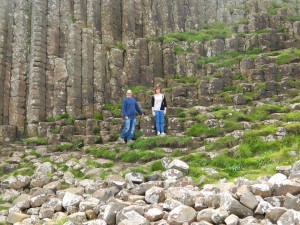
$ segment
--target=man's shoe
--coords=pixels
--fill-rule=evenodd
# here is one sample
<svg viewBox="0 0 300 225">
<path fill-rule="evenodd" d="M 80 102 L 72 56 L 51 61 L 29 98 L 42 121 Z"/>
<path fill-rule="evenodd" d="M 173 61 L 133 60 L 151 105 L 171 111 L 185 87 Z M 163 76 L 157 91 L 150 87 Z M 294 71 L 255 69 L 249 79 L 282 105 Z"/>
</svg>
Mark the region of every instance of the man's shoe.
<svg viewBox="0 0 300 225">
<path fill-rule="evenodd" d="M 127 143 L 133 143 L 135 141 L 131 140 L 128 140 Z"/>
<path fill-rule="evenodd" d="M 165 136 L 166 134 L 165 133 L 161 133 L 161 136 Z"/>
<path fill-rule="evenodd" d="M 120 137 L 119 136 L 118 143 L 123 144 L 125 143 L 125 140 Z"/>
<path fill-rule="evenodd" d="M 160 132 L 157 132 L 158 137 L 160 134 Z"/>
</svg>

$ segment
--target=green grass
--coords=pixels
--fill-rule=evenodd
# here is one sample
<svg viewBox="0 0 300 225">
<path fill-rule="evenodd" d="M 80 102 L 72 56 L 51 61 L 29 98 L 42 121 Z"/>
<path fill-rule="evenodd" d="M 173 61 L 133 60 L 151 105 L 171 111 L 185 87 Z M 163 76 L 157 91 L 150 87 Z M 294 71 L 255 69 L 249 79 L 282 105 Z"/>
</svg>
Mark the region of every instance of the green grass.
<svg viewBox="0 0 300 225">
<path fill-rule="evenodd" d="M 86 153 L 93 155 L 96 157 L 107 159 L 114 160 L 116 158 L 117 154 L 116 152 L 112 151 L 108 148 L 107 147 L 97 148 L 94 147 L 92 148 L 87 149 Z"/>
<path fill-rule="evenodd" d="M 159 149 L 153 149 L 153 151 L 141 150 L 137 150 L 125 152 L 122 152 L 120 155 L 120 161 L 125 162 L 131 163 L 136 162 L 148 162 L 159 159 L 163 158 L 166 155 L 164 151 Z"/>
<path fill-rule="evenodd" d="M 98 114 L 94 114 L 93 118 L 97 120 L 102 121 L 103 119 L 103 115 L 99 113 Z"/>
<path fill-rule="evenodd" d="M 213 151 L 222 149 L 227 148 L 231 148 L 238 144 L 238 142 L 234 137 L 230 136 L 225 136 L 207 145 L 206 148 L 207 151 Z"/>
<path fill-rule="evenodd" d="M 42 138 L 35 137 L 33 138 L 24 139 L 22 140 L 24 144 L 29 145 L 47 145 L 48 143 L 46 139 Z"/>
<path fill-rule="evenodd" d="M 287 16 L 286 20 L 287 18 L 287 20 L 292 22 L 299 21 L 300 21 L 300 16 Z"/>
<path fill-rule="evenodd" d="M 285 121 L 286 122 L 293 122 L 300 121 L 300 113 L 296 111 L 297 112 L 294 112 L 286 113 L 281 116 L 281 120 Z"/>
<path fill-rule="evenodd" d="M 268 15 L 273 16 L 271 15 L 275 15 L 277 14 L 277 10 L 278 8 L 282 8 L 285 7 L 284 3 L 279 3 L 274 0 L 275 1 L 272 1 L 270 6 L 269 6 L 267 10 L 268 14 Z"/>
<path fill-rule="evenodd" d="M 150 137 L 145 139 L 141 138 L 137 139 L 134 143 L 128 145 L 134 149 L 142 149 L 144 150 L 162 147 L 181 148 L 191 146 L 192 144 L 192 139 L 189 137 Z"/>
<path fill-rule="evenodd" d="M 165 169 L 163 165 L 161 160 L 157 161 L 155 161 L 150 164 L 150 171 L 154 172 L 155 171 L 164 171 Z"/>
<path fill-rule="evenodd" d="M 74 149 L 73 148 L 73 144 L 71 143 L 67 143 L 65 144 L 61 144 L 57 146 L 56 145 L 55 151 L 58 152 L 66 151 Z"/>
<path fill-rule="evenodd" d="M 222 130 L 221 129 L 217 127 L 218 128 L 209 128 L 203 124 L 195 124 L 186 130 L 185 134 L 189 136 L 196 137 L 202 136 L 203 137 L 215 137 L 221 134 Z"/>
<path fill-rule="evenodd" d="M 105 105 L 104 105 L 103 109 L 106 110 L 111 111 L 113 117 L 118 118 L 122 117 L 121 116 L 121 112 L 122 104 L 115 105 L 111 104 L 107 104 Z"/>
<path fill-rule="evenodd" d="M 286 129 L 288 133 L 293 134 L 298 134 L 299 136 L 300 132 L 300 123 L 298 122 L 299 123 L 288 124 L 285 126 L 285 130 Z"/>
<path fill-rule="evenodd" d="M 233 33 L 226 24 L 216 23 L 208 25 L 207 25 L 202 29 L 198 31 L 191 31 L 180 33 L 172 33 L 159 38 L 157 39 L 162 40 L 165 42 L 179 42 L 183 41 L 190 42 L 194 42 L 196 41 L 203 42 L 216 39 L 221 39 L 225 40 L 225 39 L 230 37 Z"/>
</svg>

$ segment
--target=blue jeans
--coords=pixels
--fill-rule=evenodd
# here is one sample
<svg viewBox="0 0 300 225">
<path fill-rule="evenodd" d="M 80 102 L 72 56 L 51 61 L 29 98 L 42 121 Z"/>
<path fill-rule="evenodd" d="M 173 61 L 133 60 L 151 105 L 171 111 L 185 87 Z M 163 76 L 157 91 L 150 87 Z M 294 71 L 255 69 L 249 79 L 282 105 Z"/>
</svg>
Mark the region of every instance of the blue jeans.
<svg viewBox="0 0 300 225">
<path fill-rule="evenodd" d="M 164 133 L 164 111 L 162 110 L 156 110 L 154 111 L 155 113 L 155 117 L 156 127 L 156 131 L 162 133 Z"/>
<path fill-rule="evenodd" d="M 132 140 L 133 135 L 135 128 L 136 123 L 136 119 L 134 118 L 130 118 L 124 121 L 124 127 L 120 137 L 124 140 L 127 134 L 127 140 Z"/>
</svg>

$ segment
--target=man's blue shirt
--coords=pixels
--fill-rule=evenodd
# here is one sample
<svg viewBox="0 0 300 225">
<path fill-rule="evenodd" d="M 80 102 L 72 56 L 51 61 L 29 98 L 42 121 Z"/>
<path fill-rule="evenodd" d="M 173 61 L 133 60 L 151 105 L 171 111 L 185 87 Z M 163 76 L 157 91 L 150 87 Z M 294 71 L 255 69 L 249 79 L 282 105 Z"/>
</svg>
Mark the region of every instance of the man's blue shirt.
<svg viewBox="0 0 300 225">
<path fill-rule="evenodd" d="M 124 98 L 122 102 L 122 113 L 123 117 L 129 116 L 127 117 L 130 118 L 135 118 L 136 116 L 136 110 L 141 116 L 142 114 L 142 112 L 137 103 L 135 99 L 133 98 Z"/>
</svg>

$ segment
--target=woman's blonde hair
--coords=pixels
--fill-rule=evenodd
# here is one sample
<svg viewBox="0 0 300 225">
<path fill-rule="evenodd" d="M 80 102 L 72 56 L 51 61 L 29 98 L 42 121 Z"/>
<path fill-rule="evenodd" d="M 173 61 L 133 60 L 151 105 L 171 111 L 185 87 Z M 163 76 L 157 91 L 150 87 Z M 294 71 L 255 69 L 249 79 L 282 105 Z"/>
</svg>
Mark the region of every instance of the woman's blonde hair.
<svg viewBox="0 0 300 225">
<path fill-rule="evenodd" d="M 155 87 L 154 85 L 153 92 L 155 94 L 156 94 L 156 90 L 160 89 L 161 91 L 161 89 L 157 84 Z"/>
</svg>

